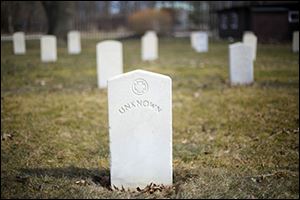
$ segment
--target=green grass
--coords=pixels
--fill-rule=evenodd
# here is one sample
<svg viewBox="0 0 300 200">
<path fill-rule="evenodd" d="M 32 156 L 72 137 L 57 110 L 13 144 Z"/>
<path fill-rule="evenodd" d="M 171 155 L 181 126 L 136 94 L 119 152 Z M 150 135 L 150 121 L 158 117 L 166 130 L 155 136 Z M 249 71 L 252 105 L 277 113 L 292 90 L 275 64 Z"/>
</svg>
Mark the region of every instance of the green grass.
<svg viewBox="0 0 300 200">
<path fill-rule="evenodd" d="M 95 48 L 97 41 L 87 40 L 82 41 L 82 55 L 68 55 L 65 44 L 59 43 L 58 62 L 49 64 L 40 63 L 39 44 L 36 40 L 27 43 L 27 54 L 23 56 L 12 55 L 12 45 L 7 42 L 1 42 L 1 136 L 1 198 L 299 198 L 299 54 L 291 53 L 291 45 L 258 45 L 258 55 L 255 64 L 255 83 L 249 86 L 230 87 L 228 77 L 228 42 L 212 42 L 208 53 L 200 54 L 193 51 L 188 39 L 160 39 L 159 60 L 152 62 L 142 62 L 140 58 L 140 40 L 123 40 L 124 54 L 124 72 L 136 69 L 143 69 L 168 75 L 173 79 L 173 147 L 174 189 L 151 194 L 147 193 L 112 191 L 108 189 L 109 179 L 109 158 L 107 108 L 107 90 L 97 90 Z M 81 180 L 85 180 L 84 184 L 76 184 Z"/>
</svg>

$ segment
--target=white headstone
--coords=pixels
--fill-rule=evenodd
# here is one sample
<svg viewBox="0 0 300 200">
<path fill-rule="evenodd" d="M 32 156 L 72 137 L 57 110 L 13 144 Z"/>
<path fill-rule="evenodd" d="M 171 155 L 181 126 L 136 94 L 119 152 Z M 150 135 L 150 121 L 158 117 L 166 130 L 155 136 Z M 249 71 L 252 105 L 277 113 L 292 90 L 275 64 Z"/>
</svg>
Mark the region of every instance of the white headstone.
<svg viewBox="0 0 300 200">
<path fill-rule="evenodd" d="M 26 53 L 25 36 L 23 32 L 17 32 L 13 34 L 13 46 L 14 54 L 24 54 Z"/>
<path fill-rule="evenodd" d="M 243 35 L 243 43 L 249 46 L 251 46 L 252 50 L 252 54 L 253 60 L 256 60 L 257 44 L 257 38 L 254 33 L 250 32 L 251 31 L 246 31 Z"/>
<path fill-rule="evenodd" d="M 68 34 L 68 50 L 69 54 L 79 54 L 81 51 L 81 47 L 80 32 L 78 31 L 70 31 Z"/>
<path fill-rule="evenodd" d="M 293 47 L 292 45 L 293 52 L 299 52 L 299 31 L 294 31 L 293 34 Z"/>
<path fill-rule="evenodd" d="M 158 38 L 155 32 L 153 31 L 147 31 L 143 37 L 142 38 L 142 60 L 147 61 L 156 60 L 158 57 Z"/>
<path fill-rule="evenodd" d="M 243 43 L 240 42 L 232 44 L 229 46 L 230 74 L 230 80 L 232 85 L 241 84 L 249 84 L 253 82 L 254 81 L 253 68 L 252 49 L 253 48 Z"/>
<path fill-rule="evenodd" d="M 198 52 L 207 52 L 208 50 L 208 34 L 206 32 L 200 31 L 196 31 L 198 32 L 192 32 L 191 35 L 191 44 L 194 49 Z"/>
<path fill-rule="evenodd" d="M 140 70 L 137 70 L 114 77 L 108 81 L 108 98 L 109 120 L 110 155 L 111 185 L 120 188 L 136 189 L 138 187 L 143 188 L 152 182 L 156 184 L 172 185 L 172 85 L 170 77 L 155 73 Z"/>
<path fill-rule="evenodd" d="M 46 35 L 41 37 L 41 58 L 42 62 L 55 62 L 57 59 L 57 43 L 56 36 L 50 35 Z"/>
<path fill-rule="evenodd" d="M 98 43 L 96 48 L 97 50 L 97 67 L 98 87 L 101 88 L 106 88 L 107 86 L 107 80 L 115 76 L 123 73 L 123 62 L 122 43 L 118 41 L 109 40 Z"/>
</svg>

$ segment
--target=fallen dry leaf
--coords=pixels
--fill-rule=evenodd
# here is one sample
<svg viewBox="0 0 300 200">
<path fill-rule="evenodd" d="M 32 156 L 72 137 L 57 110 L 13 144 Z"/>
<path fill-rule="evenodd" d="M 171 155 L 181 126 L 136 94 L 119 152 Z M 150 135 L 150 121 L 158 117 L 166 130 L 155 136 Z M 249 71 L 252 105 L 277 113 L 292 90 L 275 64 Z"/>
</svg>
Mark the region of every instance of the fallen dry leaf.
<svg viewBox="0 0 300 200">
<path fill-rule="evenodd" d="M 79 185 L 86 185 L 86 181 L 84 180 L 81 180 L 74 182 Z"/>
</svg>

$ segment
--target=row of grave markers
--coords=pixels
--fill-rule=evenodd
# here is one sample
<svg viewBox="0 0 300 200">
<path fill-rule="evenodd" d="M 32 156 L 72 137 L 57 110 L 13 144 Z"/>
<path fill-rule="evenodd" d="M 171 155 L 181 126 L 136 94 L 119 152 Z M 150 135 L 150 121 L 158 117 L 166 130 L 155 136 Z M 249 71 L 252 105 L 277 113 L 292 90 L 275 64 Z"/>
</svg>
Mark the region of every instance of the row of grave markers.
<svg viewBox="0 0 300 200">
<path fill-rule="evenodd" d="M 195 31 L 190 34 L 191 45 L 193 49 L 197 52 L 207 52 L 208 50 L 208 36 L 207 32 L 201 31 Z M 252 47 L 252 51 L 253 59 L 254 61 L 256 58 L 257 42 L 257 38 L 252 31 L 245 31 L 243 35 L 243 43 Z M 295 31 L 293 32 L 292 47 L 292 51 L 295 52 L 299 52 L 299 31 Z"/>
<path fill-rule="evenodd" d="M 98 81 L 99 87 L 107 87 L 108 91 L 108 111 L 110 154 L 110 175 L 112 188 L 129 189 L 143 188 L 152 183 L 159 185 L 171 186 L 173 181 L 172 152 L 172 81 L 170 77 L 163 75 L 142 70 L 137 70 L 123 74 L 123 63 L 122 42 L 112 41 L 99 42 L 96 47 L 97 55 L 97 72 L 100 78 Z M 256 43 L 257 39 L 245 37 L 242 42 L 229 45 L 230 71 L 231 79 L 233 83 L 251 83 L 253 80 L 253 63 L 256 53 Z M 157 51 L 158 41 L 153 32 L 145 34 L 142 39 L 142 58 L 152 60 L 158 57 Z M 57 43 L 55 38 L 46 36 L 46 39 L 42 39 L 41 44 L 42 48 L 54 49 L 55 45 L 49 47 L 49 43 Z M 199 48 L 195 45 L 195 51 L 201 51 L 206 48 Z M 199 36 L 192 36 L 197 38 L 190 39 L 196 41 Z M 152 38 L 149 45 L 147 37 Z M 148 49 L 152 50 L 149 52 L 144 52 Z M 249 43 L 255 41 L 255 45 Z M 200 36 L 201 39 L 207 36 Z"/>
<path fill-rule="evenodd" d="M 229 62 L 230 70 L 229 68 L 230 81 L 232 85 L 239 84 L 251 84 L 254 80 L 254 74 L 253 63 L 256 59 L 257 45 L 257 37 L 251 32 L 245 32 L 243 36 L 243 43 L 240 42 L 229 45 Z M 107 81 L 109 78 L 123 73 L 123 49 L 121 41 L 107 40 L 97 44 L 96 49 L 98 88 L 107 88 Z M 158 56 L 158 39 L 156 33 L 153 31 L 147 31 L 141 39 L 141 54 L 142 60 L 147 61 L 157 60 Z M 57 44 L 55 36 L 46 35 L 41 37 L 41 60 L 44 62 L 52 62 L 57 60 Z M 190 37 L 191 39 L 191 47 L 197 52 L 208 52 L 208 34 L 205 32 L 199 31 L 197 32 L 192 32 Z M 68 33 L 68 52 L 71 54 L 78 54 L 81 52 L 80 33 L 77 31 L 72 31 Z M 14 33 L 14 51 L 19 54 L 25 53 L 25 40 L 24 33 Z M 295 32 L 293 38 L 293 51 L 299 51 L 299 32 Z"/>
<path fill-rule="evenodd" d="M 142 60 L 154 60 L 158 58 L 158 39 L 156 33 L 153 31 L 147 31 L 142 38 Z M 42 61 L 48 62 L 57 60 L 56 45 L 57 47 L 56 36 L 46 35 L 41 37 L 41 57 Z M 197 52 L 208 52 L 208 33 L 201 31 L 195 31 L 197 32 L 192 32 L 190 36 L 192 48 Z M 79 54 L 81 51 L 81 45 L 80 32 L 76 31 L 70 31 L 68 34 L 68 50 L 69 54 Z M 13 34 L 13 49 L 15 54 L 25 54 L 26 52 L 25 36 L 23 32 L 17 32 Z M 251 46 L 253 53 L 253 59 L 256 60 L 257 39 L 252 32 L 246 32 L 243 36 L 243 43 Z M 299 31 L 295 31 L 293 34 L 293 39 L 292 48 L 293 52 L 299 52 Z M 47 48 L 47 44 L 49 44 L 50 48 Z"/>
<path fill-rule="evenodd" d="M 147 31 L 142 38 L 142 60 L 156 60 L 158 57 L 158 39 L 156 33 L 153 31 Z M 40 38 L 41 44 L 41 60 L 44 62 L 55 62 L 57 59 L 57 41 L 56 36 L 50 35 L 45 35 Z M 80 32 L 76 31 L 70 31 L 68 34 L 68 54 L 77 54 L 81 53 L 81 45 Z M 25 34 L 22 32 L 17 32 L 13 34 L 13 48 L 14 54 L 19 55 L 25 54 L 26 52 Z"/>
<path fill-rule="evenodd" d="M 45 62 L 56 61 L 57 59 L 57 45 L 56 36 L 50 35 L 45 35 L 41 37 L 41 60 Z M 80 33 L 77 31 L 70 31 L 67 38 L 68 40 L 68 50 L 69 54 L 79 54 L 81 51 L 81 46 Z M 17 32 L 13 34 L 13 48 L 14 54 L 21 55 L 26 53 L 26 51 L 25 34 L 22 32 Z"/>
<path fill-rule="evenodd" d="M 118 41 L 110 40 L 99 42 L 96 46 L 97 75 L 98 79 L 98 88 L 107 88 L 107 81 L 109 78 L 123 73 L 123 50 L 122 43 Z M 158 39 L 156 33 L 153 31 L 147 31 L 142 38 L 141 42 L 142 56 L 142 60 L 146 61 L 150 61 L 158 59 Z M 44 62 L 55 62 L 57 59 L 57 41 L 55 36 L 50 35 L 46 35 L 41 37 L 41 60 Z M 81 52 L 80 33 L 77 31 L 72 31 L 68 33 L 68 50 L 69 54 L 78 54 Z M 26 50 L 25 45 L 25 38 L 24 33 L 18 32 L 13 35 L 13 40 L 14 50 L 15 54 L 25 54 Z"/>
</svg>

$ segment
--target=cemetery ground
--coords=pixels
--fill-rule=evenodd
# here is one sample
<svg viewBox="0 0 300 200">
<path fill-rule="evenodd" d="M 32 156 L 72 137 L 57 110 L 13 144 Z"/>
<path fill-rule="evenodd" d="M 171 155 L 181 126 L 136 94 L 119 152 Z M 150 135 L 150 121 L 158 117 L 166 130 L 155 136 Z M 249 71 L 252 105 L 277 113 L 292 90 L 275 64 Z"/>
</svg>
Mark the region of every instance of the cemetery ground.
<svg viewBox="0 0 300 200">
<path fill-rule="evenodd" d="M 173 83 L 173 176 L 174 187 L 155 192 L 147 191 L 137 192 L 111 191 L 109 187 L 109 146 L 107 112 L 107 91 L 97 89 L 96 70 L 96 40 L 82 40 L 82 53 L 78 55 L 68 55 L 66 45 L 60 42 L 58 46 L 58 61 L 54 63 L 40 63 L 39 41 L 27 41 L 27 54 L 20 56 L 12 55 L 12 45 L 8 42 L 1 42 L 1 198 L 299 198 L 299 54 L 291 53 L 291 44 L 258 45 L 257 58 L 254 64 L 255 83 L 248 86 L 230 87 L 228 73 L 228 42 L 210 42 L 209 53 L 197 53 L 191 48 L 189 39 L 160 39 L 159 60 L 150 62 L 142 62 L 140 57 L 140 40 L 124 40 L 124 73 L 136 69 L 142 69 L 171 76 Z"/>
</svg>

